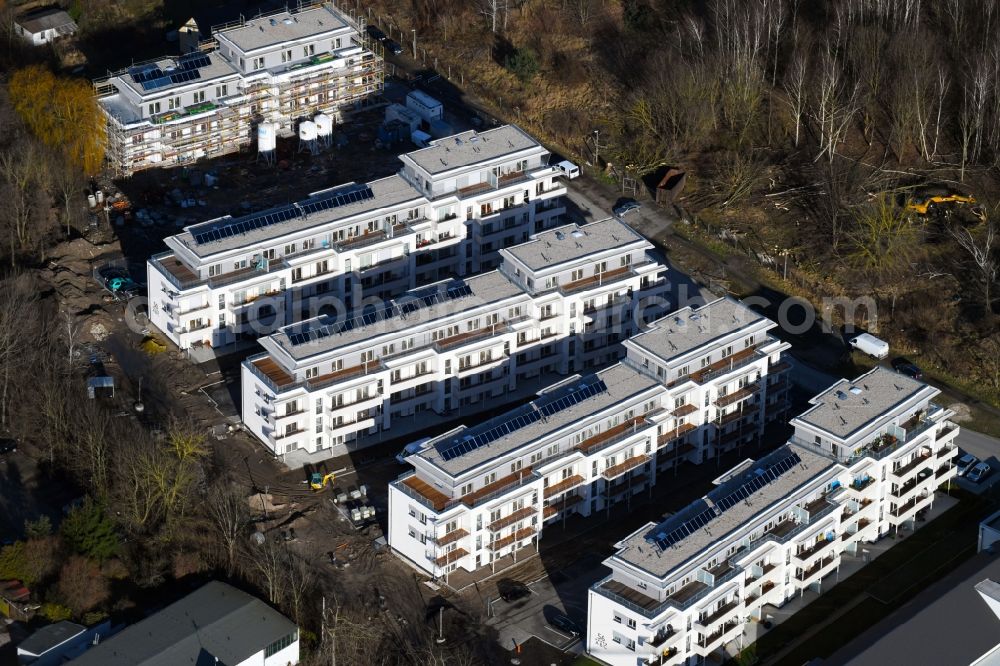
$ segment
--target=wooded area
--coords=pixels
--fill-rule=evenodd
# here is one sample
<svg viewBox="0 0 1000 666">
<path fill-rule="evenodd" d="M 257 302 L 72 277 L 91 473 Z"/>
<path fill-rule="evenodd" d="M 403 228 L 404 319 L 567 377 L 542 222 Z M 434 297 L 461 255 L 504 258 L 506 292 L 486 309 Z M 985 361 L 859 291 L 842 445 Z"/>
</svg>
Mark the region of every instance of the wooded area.
<svg viewBox="0 0 1000 666">
<path fill-rule="evenodd" d="M 729 238 L 765 266 L 777 266 L 777 257 L 789 256 L 795 289 L 816 300 L 824 296 L 873 296 L 879 304 L 879 331 L 899 348 L 979 389 L 993 401 L 1000 399 L 996 287 L 1000 262 L 997 238 L 1000 152 L 1000 8 L 993 0 L 548 0 L 410 1 L 407 5 L 374 0 L 372 16 L 407 32 L 414 27 L 431 63 L 509 119 L 592 162 L 598 140 L 601 165 L 653 184 L 666 165 L 688 172 L 682 216 L 697 219 L 714 233 L 707 241 Z M 924 216 L 904 209 L 928 185 L 976 197 L 976 208 L 942 205 Z M 538 62 L 537 72 L 525 77 L 524 58 Z"/>
</svg>

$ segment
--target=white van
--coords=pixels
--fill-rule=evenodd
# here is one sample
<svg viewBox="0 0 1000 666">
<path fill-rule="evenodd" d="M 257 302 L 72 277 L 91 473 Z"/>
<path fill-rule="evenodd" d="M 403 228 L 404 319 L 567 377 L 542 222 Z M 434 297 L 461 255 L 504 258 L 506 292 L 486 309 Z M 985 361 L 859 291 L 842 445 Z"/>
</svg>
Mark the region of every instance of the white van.
<svg viewBox="0 0 1000 666">
<path fill-rule="evenodd" d="M 566 178 L 571 179 L 578 177 L 580 172 L 579 167 L 571 162 L 563 160 L 554 166 L 561 171 Z"/>
<path fill-rule="evenodd" d="M 849 340 L 849 344 L 856 349 L 877 359 L 882 359 L 888 356 L 889 352 L 889 343 L 867 333 L 863 333 Z"/>
<path fill-rule="evenodd" d="M 406 445 L 402 451 L 396 456 L 396 460 L 401 464 L 406 464 L 406 457 L 420 450 L 425 444 L 431 440 L 431 437 L 426 437 Z"/>
</svg>

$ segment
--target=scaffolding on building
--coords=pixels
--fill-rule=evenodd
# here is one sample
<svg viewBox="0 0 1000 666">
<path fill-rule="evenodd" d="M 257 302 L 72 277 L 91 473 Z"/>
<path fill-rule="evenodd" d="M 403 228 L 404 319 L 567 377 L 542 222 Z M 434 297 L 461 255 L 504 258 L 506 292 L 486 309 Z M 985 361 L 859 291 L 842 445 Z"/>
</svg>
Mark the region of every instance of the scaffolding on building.
<svg viewBox="0 0 1000 666">
<path fill-rule="evenodd" d="M 360 47 L 357 58 L 341 68 L 310 67 L 337 60 L 332 52 L 317 55 L 302 66 L 303 72 L 298 77 L 293 70 L 237 83 L 237 94 L 224 99 L 166 112 L 139 122 L 128 122 L 104 106 L 108 129 L 107 158 L 117 177 L 126 177 L 143 168 L 178 165 L 242 150 L 254 141 L 257 126 L 262 122 L 274 123 L 279 132 L 293 134 L 297 122 L 323 112 L 339 123 L 350 113 L 365 107 L 382 91 L 384 83 L 384 52 L 381 44 L 367 36 L 363 18 L 357 20 L 352 11 L 338 12 L 356 32 L 347 48 Z M 94 81 L 95 94 L 99 99 L 120 94 L 112 80 L 129 74 L 129 67 Z M 298 12 L 327 5 L 336 9 L 336 5 L 318 0 L 300 0 L 294 12 Z M 212 34 L 244 25 L 248 19 L 241 16 L 237 21 L 213 27 Z M 207 53 L 217 50 L 218 44 L 214 36 L 199 43 L 199 49 Z M 162 57 L 134 64 L 130 67 L 160 62 Z M 284 13 L 279 10 L 250 18 L 254 19 Z"/>
</svg>

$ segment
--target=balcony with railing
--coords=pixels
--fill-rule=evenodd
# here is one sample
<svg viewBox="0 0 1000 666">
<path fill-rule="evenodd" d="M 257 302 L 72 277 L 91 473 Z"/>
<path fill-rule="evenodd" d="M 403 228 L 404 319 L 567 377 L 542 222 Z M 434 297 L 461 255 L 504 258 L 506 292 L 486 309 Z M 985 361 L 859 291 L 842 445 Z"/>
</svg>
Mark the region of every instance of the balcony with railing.
<svg viewBox="0 0 1000 666">
<path fill-rule="evenodd" d="M 600 287 L 610 282 L 615 282 L 633 273 L 631 267 L 626 266 L 596 274 L 582 279 L 559 285 L 558 290 L 564 295 L 571 295 L 586 290 Z"/>
<path fill-rule="evenodd" d="M 839 561 L 837 553 L 832 553 L 819 560 L 809 567 L 797 573 L 795 577 L 800 583 L 805 583 L 821 572 L 826 573 L 826 570 L 830 568 Z"/>
<path fill-rule="evenodd" d="M 531 466 L 501 478 L 494 482 L 489 484 L 478 490 L 461 497 L 460 501 L 471 507 L 488 502 L 512 490 L 537 480 L 537 476 L 533 475 Z"/>
<path fill-rule="evenodd" d="M 694 372 L 689 375 L 691 380 L 699 384 L 703 384 L 711 380 L 747 366 L 767 356 L 759 353 L 757 345 L 737 352 Z"/>
<path fill-rule="evenodd" d="M 493 522 L 488 525 L 488 530 L 492 532 L 498 531 L 536 514 L 538 510 L 533 506 L 529 506 L 517 510 L 508 515 Z"/>
<path fill-rule="evenodd" d="M 671 626 L 661 628 L 653 637 L 649 639 L 648 644 L 652 647 L 658 649 L 666 645 L 674 638 L 679 637 L 679 632 Z"/>
<path fill-rule="evenodd" d="M 725 407 L 750 397 L 756 394 L 760 388 L 759 382 L 755 382 L 745 386 L 734 392 L 729 394 L 719 396 L 715 401 L 715 405 L 719 407 Z"/>
<path fill-rule="evenodd" d="M 498 323 L 478 329 L 435 340 L 432 347 L 439 352 L 443 352 L 451 349 L 477 341 L 488 338 L 508 330 L 506 323 Z"/>
<path fill-rule="evenodd" d="M 585 480 L 581 475 L 572 475 L 550 486 L 544 488 L 543 493 L 544 498 L 547 499 L 556 496 L 574 489 L 583 484 Z"/>
<path fill-rule="evenodd" d="M 444 546 L 459 540 L 464 537 L 469 535 L 468 531 L 462 528 L 458 528 L 440 537 L 436 538 L 436 543 L 440 546 Z"/>
<path fill-rule="evenodd" d="M 546 520 L 571 507 L 583 501 L 585 497 L 577 494 L 575 495 L 563 495 L 562 498 L 556 500 L 545 506 L 543 510 L 543 520 Z"/>
<path fill-rule="evenodd" d="M 696 624 L 704 628 L 709 629 L 721 621 L 728 618 L 740 605 L 740 598 L 735 598 L 722 604 L 718 607 L 698 620 Z"/>
<path fill-rule="evenodd" d="M 921 495 L 919 494 L 914 496 L 909 500 L 901 505 L 897 505 L 891 512 L 889 519 L 890 522 L 897 525 L 911 518 L 911 514 L 914 514 L 918 508 L 922 509 L 929 505 L 933 497 L 933 492 Z"/>
<path fill-rule="evenodd" d="M 657 441 L 658 446 L 663 446 L 674 440 L 678 439 L 688 433 L 697 429 L 697 425 L 690 423 L 686 423 L 677 426 L 674 428 L 658 436 Z"/>
<path fill-rule="evenodd" d="M 609 467 L 601 473 L 604 478 L 609 480 L 614 479 L 642 465 L 650 460 L 649 455 L 641 455 L 631 457 L 616 465 Z"/>
<path fill-rule="evenodd" d="M 586 455 L 590 455 L 606 448 L 611 445 L 622 441 L 638 433 L 647 425 L 644 416 L 638 416 L 590 437 L 578 443 L 575 447 Z"/>
<path fill-rule="evenodd" d="M 905 478 L 908 474 L 910 472 L 914 471 L 917 467 L 931 459 L 930 453 L 919 453 L 914 456 L 913 460 L 892 471 L 893 475 L 899 478 Z"/>
<path fill-rule="evenodd" d="M 801 561 L 807 561 L 816 555 L 828 549 L 840 540 L 841 536 L 837 535 L 832 539 L 829 539 L 824 536 L 808 547 L 803 547 L 800 551 L 795 554 L 795 558 Z"/>
<path fill-rule="evenodd" d="M 445 566 L 458 560 L 469 554 L 464 548 L 458 548 L 447 553 L 440 557 L 436 558 L 435 563 L 439 566 Z"/>
<path fill-rule="evenodd" d="M 737 617 L 723 624 L 720 628 L 715 631 L 700 637 L 697 641 L 697 645 L 702 649 L 707 651 L 711 649 L 713 650 L 720 644 L 725 635 L 740 627 L 741 623 Z"/>
<path fill-rule="evenodd" d="M 506 537 L 491 542 L 487 545 L 491 550 L 496 551 L 506 547 L 516 542 L 522 541 L 533 536 L 537 530 L 533 527 L 525 527 Z"/>
</svg>

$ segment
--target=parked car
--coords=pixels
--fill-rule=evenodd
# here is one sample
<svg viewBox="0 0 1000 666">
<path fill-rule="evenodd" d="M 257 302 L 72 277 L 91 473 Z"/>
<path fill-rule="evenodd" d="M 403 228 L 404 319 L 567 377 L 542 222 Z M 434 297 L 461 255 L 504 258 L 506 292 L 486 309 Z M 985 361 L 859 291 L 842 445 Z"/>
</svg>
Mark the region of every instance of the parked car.
<svg viewBox="0 0 1000 666">
<path fill-rule="evenodd" d="M 641 204 L 633 199 L 627 199 L 620 202 L 613 207 L 612 212 L 617 216 L 621 217 L 632 211 L 637 210 L 641 208 Z"/>
<path fill-rule="evenodd" d="M 956 466 L 958 476 L 964 476 L 979 462 L 978 458 L 970 454 L 966 454 L 957 461 Z"/>
<path fill-rule="evenodd" d="M 548 621 L 550 625 L 574 637 L 578 637 L 580 633 L 579 627 L 571 619 L 564 615 L 560 614 L 555 614 Z"/>
<path fill-rule="evenodd" d="M 502 599 L 508 603 L 516 601 L 524 598 L 530 596 L 531 592 L 529 588 L 523 583 L 515 580 L 505 579 L 497 582 L 498 591 Z"/>
<path fill-rule="evenodd" d="M 889 344 L 886 342 L 868 333 L 863 333 L 849 340 L 850 346 L 868 355 L 878 359 L 882 359 L 889 355 Z"/>
<path fill-rule="evenodd" d="M 13 453 L 17 451 L 17 440 L 10 438 L 2 438 L 0 441 L 0 455 L 8 455 Z"/>
<path fill-rule="evenodd" d="M 366 27 L 366 31 L 369 36 L 373 39 L 380 42 L 386 39 L 386 34 L 382 31 L 376 26 L 371 24 Z"/>
<path fill-rule="evenodd" d="M 391 39 L 385 39 L 384 44 L 385 50 L 389 51 L 392 55 L 400 55 L 403 53 L 403 49 L 401 45 L 397 42 Z"/>
<path fill-rule="evenodd" d="M 922 379 L 922 372 L 919 367 L 906 359 L 901 357 L 892 360 L 891 365 L 895 371 L 918 380 Z"/>
<path fill-rule="evenodd" d="M 979 483 L 989 476 L 991 472 L 991 468 L 989 464 L 985 462 L 978 462 L 967 474 L 967 478 L 974 483 Z"/>
<path fill-rule="evenodd" d="M 579 176 L 580 172 L 579 167 L 570 161 L 563 160 L 557 163 L 555 166 L 567 179 L 573 179 Z"/>
</svg>

